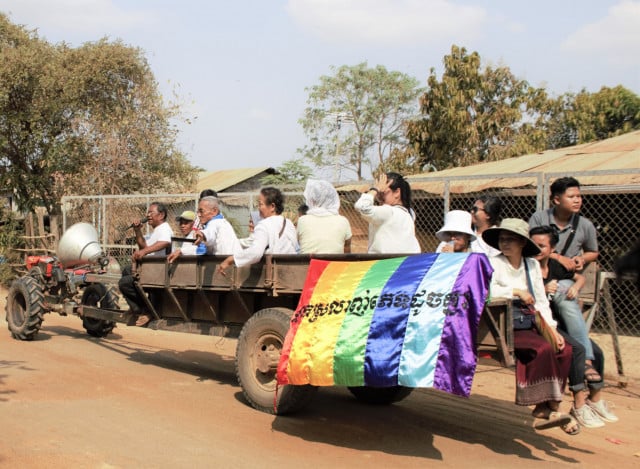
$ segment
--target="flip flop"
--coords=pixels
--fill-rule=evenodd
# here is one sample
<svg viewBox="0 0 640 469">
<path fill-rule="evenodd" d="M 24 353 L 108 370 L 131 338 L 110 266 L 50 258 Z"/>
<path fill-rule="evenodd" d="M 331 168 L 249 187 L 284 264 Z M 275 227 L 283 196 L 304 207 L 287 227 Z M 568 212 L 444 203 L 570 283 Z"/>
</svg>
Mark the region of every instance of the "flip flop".
<svg viewBox="0 0 640 469">
<path fill-rule="evenodd" d="M 135 325 L 139 327 L 143 327 L 147 325 L 151 320 L 152 319 L 150 315 L 146 314 L 141 314 L 136 321 Z"/>
<path fill-rule="evenodd" d="M 554 411 L 549 414 L 549 419 L 542 419 L 534 424 L 534 428 L 538 430 L 543 430 L 564 425 L 570 423 L 572 418 L 569 414 Z"/>
<path fill-rule="evenodd" d="M 571 416 L 570 417 L 571 420 L 567 423 L 560 426 L 563 431 L 568 434 L 573 436 L 579 434 L 581 430 L 581 427 L 578 421 Z"/>
<path fill-rule="evenodd" d="M 602 381 L 602 377 L 594 367 L 593 365 L 589 364 L 585 364 L 585 372 L 584 376 L 588 383 L 597 383 Z"/>
</svg>

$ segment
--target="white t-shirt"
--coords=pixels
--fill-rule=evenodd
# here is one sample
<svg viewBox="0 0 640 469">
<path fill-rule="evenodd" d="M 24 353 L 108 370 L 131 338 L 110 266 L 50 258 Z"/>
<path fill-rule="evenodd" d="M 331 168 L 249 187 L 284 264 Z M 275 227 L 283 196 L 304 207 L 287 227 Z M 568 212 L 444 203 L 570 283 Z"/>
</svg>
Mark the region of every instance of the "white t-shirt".
<svg viewBox="0 0 640 469">
<path fill-rule="evenodd" d="M 304 215 L 298 219 L 297 232 L 301 253 L 314 253 L 337 254 L 344 253 L 344 242 L 352 238 L 352 234 L 349 222 L 343 215 L 325 214 L 327 215 Z"/>
<path fill-rule="evenodd" d="M 372 195 L 364 192 L 354 206 L 369 223 L 369 242 L 368 253 L 420 253 L 421 249 L 415 234 L 414 220 L 406 208 L 399 205 L 386 205 L 376 206 Z"/>
<path fill-rule="evenodd" d="M 169 224 L 165 221 L 154 229 L 150 236 L 146 240 L 147 246 L 151 246 L 157 242 L 165 241 L 169 243 L 169 249 L 171 244 L 171 239 L 173 235 L 173 231 Z M 150 256 L 162 256 L 166 255 L 166 250 L 162 249 L 162 250 L 152 252 L 145 255 Z"/>
<path fill-rule="evenodd" d="M 253 240 L 250 246 L 244 250 L 240 248 L 234 252 L 234 259 L 235 265 L 239 267 L 258 262 L 264 254 L 296 254 L 298 251 L 298 246 L 296 230 L 292 222 L 280 215 L 274 215 L 264 219 L 254 227 Z"/>
<path fill-rule="evenodd" d="M 228 255 L 232 255 L 240 247 L 238 239 L 232 226 L 226 219 L 220 218 L 208 220 L 202 229 L 205 239 L 205 244 L 207 247 L 207 254 Z"/>
</svg>

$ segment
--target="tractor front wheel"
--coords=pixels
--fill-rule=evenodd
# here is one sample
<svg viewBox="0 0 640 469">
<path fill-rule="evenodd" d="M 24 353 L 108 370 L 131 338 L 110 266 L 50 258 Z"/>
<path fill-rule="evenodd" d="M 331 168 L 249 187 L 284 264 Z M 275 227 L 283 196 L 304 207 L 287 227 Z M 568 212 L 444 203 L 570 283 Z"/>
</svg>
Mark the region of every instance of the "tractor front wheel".
<svg viewBox="0 0 640 469">
<path fill-rule="evenodd" d="M 34 278 L 30 276 L 26 276 L 15 280 L 12 284 L 7 297 L 6 309 L 6 318 L 10 332 L 15 339 L 30 341 L 34 339 L 40 329 L 43 319 L 44 311 L 44 293 L 41 284 Z"/>
</svg>

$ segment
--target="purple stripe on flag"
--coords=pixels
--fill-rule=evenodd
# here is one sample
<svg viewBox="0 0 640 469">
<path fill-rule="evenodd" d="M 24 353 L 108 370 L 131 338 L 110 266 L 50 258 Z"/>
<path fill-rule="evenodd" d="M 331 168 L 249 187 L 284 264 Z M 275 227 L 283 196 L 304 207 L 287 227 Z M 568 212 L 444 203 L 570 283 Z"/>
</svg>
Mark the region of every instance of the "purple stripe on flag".
<svg viewBox="0 0 640 469">
<path fill-rule="evenodd" d="M 441 343 L 434 378 L 434 388 L 458 395 L 469 397 L 476 366 L 476 343 L 477 329 L 484 306 L 484 300 L 487 296 L 492 270 L 488 258 L 483 254 L 470 254 L 462 267 L 451 292 L 458 293 L 456 304 L 450 303 L 443 328 Z"/>
</svg>

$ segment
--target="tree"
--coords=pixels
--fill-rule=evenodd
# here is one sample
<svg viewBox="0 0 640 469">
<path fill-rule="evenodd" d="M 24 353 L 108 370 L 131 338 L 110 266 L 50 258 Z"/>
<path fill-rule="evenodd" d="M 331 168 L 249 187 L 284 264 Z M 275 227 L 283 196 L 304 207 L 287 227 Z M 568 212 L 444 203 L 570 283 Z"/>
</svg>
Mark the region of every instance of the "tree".
<svg viewBox="0 0 640 469">
<path fill-rule="evenodd" d="M 278 168 L 276 173 L 267 175 L 260 180 L 261 184 L 266 185 L 280 186 L 285 185 L 301 185 L 312 175 L 312 170 L 309 166 L 305 165 L 302 159 L 299 158 L 286 161 Z"/>
<path fill-rule="evenodd" d="M 304 117 L 299 121 L 311 143 L 298 151 L 320 168 L 334 168 L 334 180 L 339 180 L 344 170 L 353 173 L 358 180 L 362 179 L 366 167 L 372 171 L 386 159 L 395 148 L 401 147 L 406 143 L 404 125 L 407 118 L 415 114 L 416 100 L 421 91 L 417 80 L 400 72 L 388 71 L 383 65 L 369 68 L 366 62 L 353 66 L 332 67 L 333 75 L 320 77 L 320 83 L 308 89 L 309 95 Z"/>
<path fill-rule="evenodd" d="M 40 39 L 37 35 L 9 22 L 5 15 L 0 14 L 0 184 L 15 191 L 17 203 L 22 210 L 30 210 L 41 204 L 52 214 L 59 213 L 61 196 L 73 194 L 120 194 L 136 192 L 183 191 L 194 187 L 196 172 L 175 145 L 176 127 L 170 123 L 180 115 L 177 106 L 165 104 L 157 89 L 157 85 L 141 50 L 105 39 L 73 48 L 64 43 L 52 45 Z"/>
<path fill-rule="evenodd" d="M 480 57 L 477 52 L 467 53 L 466 49 L 453 45 L 450 54 L 444 57 L 444 71 L 440 82 L 433 67 L 429 73 L 427 91 L 420 97 L 421 117 L 408 123 L 407 135 L 412 151 L 420 155 L 420 166 L 440 169 L 500 159 L 544 148 L 544 135 L 535 124 L 545 114 L 548 99 L 544 90 L 532 88 L 527 82 L 516 78 L 507 67 L 487 67 L 482 71 Z"/>
<path fill-rule="evenodd" d="M 608 138 L 635 130 L 640 128 L 640 97 L 621 85 L 612 88 L 602 87 L 597 93 L 590 93 L 584 90 L 577 94 L 566 93 L 557 98 L 552 104 L 554 111 L 546 123 L 548 136 L 548 148 L 559 148 Z"/>
</svg>

